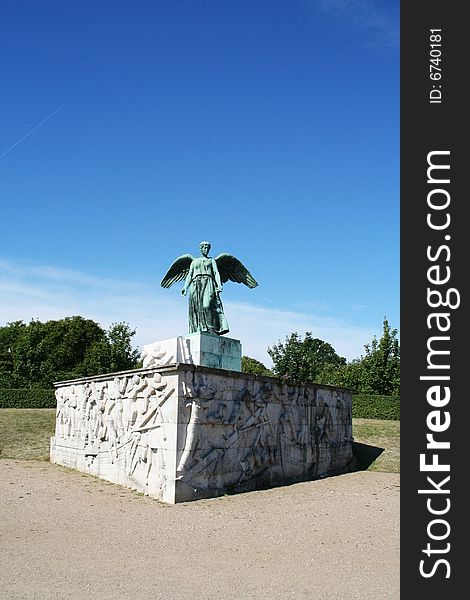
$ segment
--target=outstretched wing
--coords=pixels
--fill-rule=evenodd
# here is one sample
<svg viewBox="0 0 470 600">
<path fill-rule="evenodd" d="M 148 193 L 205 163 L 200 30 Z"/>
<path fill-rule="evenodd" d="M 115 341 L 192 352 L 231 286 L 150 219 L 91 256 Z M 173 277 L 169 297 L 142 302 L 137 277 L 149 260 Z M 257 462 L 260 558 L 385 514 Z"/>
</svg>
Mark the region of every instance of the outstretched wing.
<svg viewBox="0 0 470 600">
<path fill-rule="evenodd" d="M 219 255 L 215 258 L 220 275 L 222 283 L 224 283 L 229 280 L 239 283 L 243 283 L 250 288 L 255 288 L 258 284 L 251 274 L 241 262 L 241 261 L 232 255 L 225 253 Z"/>
<path fill-rule="evenodd" d="M 172 264 L 168 270 L 161 282 L 161 286 L 164 288 L 169 288 L 172 284 L 185 279 L 189 271 L 191 263 L 194 258 L 191 254 L 186 254 L 177 258 Z"/>
</svg>

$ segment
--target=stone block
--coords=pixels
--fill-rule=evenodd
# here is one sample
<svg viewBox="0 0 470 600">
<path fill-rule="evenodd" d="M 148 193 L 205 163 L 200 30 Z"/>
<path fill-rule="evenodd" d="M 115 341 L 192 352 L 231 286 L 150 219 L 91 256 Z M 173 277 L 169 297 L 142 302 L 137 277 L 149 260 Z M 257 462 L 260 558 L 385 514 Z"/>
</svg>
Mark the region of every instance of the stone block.
<svg viewBox="0 0 470 600">
<path fill-rule="evenodd" d="M 226 370 L 241 371 L 241 342 L 235 339 L 208 333 L 196 333 L 185 336 L 181 336 L 144 345 L 141 357 L 145 368 L 162 367 L 172 364 L 191 364 Z"/>
<path fill-rule="evenodd" d="M 275 378 L 187 364 L 174 364 L 57 383 L 56 433 L 51 440 L 51 461 L 89 473 L 171 503 L 221 495 L 227 491 L 241 491 L 307 479 L 346 470 L 352 458 L 351 394 L 348 390 L 312 384 L 289 386 Z M 218 342 L 204 339 L 200 344 L 210 348 Z"/>
</svg>

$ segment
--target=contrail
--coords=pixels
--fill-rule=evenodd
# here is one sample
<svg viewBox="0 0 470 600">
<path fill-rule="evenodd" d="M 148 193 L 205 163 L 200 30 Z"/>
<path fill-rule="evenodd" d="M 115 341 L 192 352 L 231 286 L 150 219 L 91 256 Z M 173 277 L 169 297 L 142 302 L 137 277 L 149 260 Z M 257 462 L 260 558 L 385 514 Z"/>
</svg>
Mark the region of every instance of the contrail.
<svg viewBox="0 0 470 600">
<path fill-rule="evenodd" d="M 59 112 L 66 106 L 70 100 L 69 99 L 57 108 L 46 117 L 42 120 L 29 131 L 13 144 L 9 147 L 0 155 L 0 160 L 4 157 L 18 145 L 22 142 L 44 124 Z M 185 0 L 181 6 L 165 17 L 165 20 L 169 20 L 173 18 L 187 7 L 193 0 Z"/>
<path fill-rule="evenodd" d="M 193 0 L 185 0 L 187 1 L 173 12 L 169 14 L 166 18 L 166 19 L 170 19 L 177 15 L 179 13 L 186 8 L 186 6 Z"/>
<path fill-rule="evenodd" d="M 36 125 L 12 145 L 8 148 L 0 155 L 0 159 L 5 156 L 18 145 L 49 120 L 61 110 L 63 109 L 65 105 L 70 101 L 68 100 L 62 104 Z"/>
</svg>

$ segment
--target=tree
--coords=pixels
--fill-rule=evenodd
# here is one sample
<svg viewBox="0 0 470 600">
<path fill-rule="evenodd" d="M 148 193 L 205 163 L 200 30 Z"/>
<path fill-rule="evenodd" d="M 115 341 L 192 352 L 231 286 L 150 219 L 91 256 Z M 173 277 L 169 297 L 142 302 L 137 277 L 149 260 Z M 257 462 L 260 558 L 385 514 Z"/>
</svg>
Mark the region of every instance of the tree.
<svg viewBox="0 0 470 600">
<path fill-rule="evenodd" d="M 399 342 L 397 338 L 397 329 L 391 329 L 387 319 L 384 316 L 382 337 L 378 341 L 375 336 L 370 344 L 365 345 L 366 354 L 361 360 L 360 393 L 366 393 L 384 395 L 400 395 L 400 351 Z"/>
<path fill-rule="evenodd" d="M 352 362 L 338 366 L 328 366 L 324 369 L 323 369 L 318 378 L 318 383 L 330 385 L 334 385 L 348 388 L 352 390 L 356 391 L 360 388 L 361 374 L 361 363 L 360 359 L 354 359 Z"/>
<path fill-rule="evenodd" d="M 400 349 L 396 329 L 391 329 L 388 320 L 384 316 L 382 337 L 378 341 L 375 335 L 370 344 L 365 344 L 365 355 L 337 368 L 325 369 L 319 379 L 319 383 L 348 387 L 361 394 L 400 396 Z"/>
<path fill-rule="evenodd" d="M 28 325 L 21 322 L 10 323 L 0 329 L 0 387 L 50 387 L 53 382 L 115 371 L 136 368 L 138 364 L 138 351 L 132 349 L 131 339 L 135 333 L 126 323 L 114 323 L 107 332 L 98 323 L 80 316 L 74 316 L 58 320 L 51 320 L 44 323 L 33 319 Z"/>
<path fill-rule="evenodd" d="M 241 362 L 242 364 L 242 372 L 252 373 L 255 374 L 268 376 L 272 376 L 275 374 L 271 370 L 266 367 L 263 363 L 254 358 L 247 356 L 242 356 Z"/>
<path fill-rule="evenodd" d="M 106 334 L 96 341 L 88 348 L 84 362 L 82 366 L 82 370 L 90 374 L 106 373 L 127 370 L 136 368 L 140 366 L 139 359 L 140 352 L 137 349 L 133 350 L 131 341 L 136 332 L 130 328 L 129 324 L 124 322 L 112 324 Z"/>
<path fill-rule="evenodd" d="M 140 354 L 139 349 L 132 350 L 131 338 L 135 335 L 136 331 L 131 329 L 128 323 L 122 322 L 111 324 L 106 336 L 111 349 L 111 362 L 110 367 L 112 372 L 131 369 L 136 367 Z"/>
<path fill-rule="evenodd" d="M 290 381 L 307 381 L 318 382 L 324 370 L 338 369 L 346 364 L 346 359 L 338 355 L 330 344 L 317 338 L 313 338 L 311 332 L 306 332 L 303 341 L 299 334 L 294 331 L 286 340 L 284 344 L 280 342 L 267 349 L 273 361 L 273 369 L 275 374 Z"/>
<path fill-rule="evenodd" d="M 17 321 L 6 324 L 8 325 L 0 328 L 0 387 L 11 388 L 17 387 L 14 370 L 15 362 L 15 350 L 18 340 L 22 334 L 24 329 L 27 326 L 21 321 Z"/>
</svg>

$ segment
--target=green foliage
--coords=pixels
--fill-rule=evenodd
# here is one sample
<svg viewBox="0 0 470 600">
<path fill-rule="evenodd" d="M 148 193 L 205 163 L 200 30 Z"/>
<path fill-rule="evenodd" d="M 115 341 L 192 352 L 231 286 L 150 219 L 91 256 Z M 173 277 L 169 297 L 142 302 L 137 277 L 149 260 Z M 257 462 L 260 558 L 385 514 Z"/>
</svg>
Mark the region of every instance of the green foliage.
<svg viewBox="0 0 470 600">
<path fill-rule="evenodd" d="M 299 333 L 293 332 L 286 340 L 284 344 L 280 342 L 267 349 L 273 361 L 273 369 L 276 375 L 290 381 L 305 381 L 322 382 L 325 372 L 331 373 L 346 365 L 346 359 L 338 355 L 330 344 L 319 339 L 313 338 L 311 332 L 306 332 L 303 341 Z"/>
<path fill-rule="evenodd" d="M 127 323 L 122 322 L 118 323 L 113 323 L 106 334 L 110 349 L 110 368 L 111 372 L 126 370 L 137 367 L 140 354 L 139 350 L 132 348 L 131 339 L 136 333 L 135 329 L 131 330 Z"/>
<path fill-rule="evenodd" d="M 353 418 L 377 419 L 388 420 L 400 420 L 400 397 L 377 395 L 362 395 L 353 395 L 352 400 L 352 414 Z"/>
<path fill-rule="evenodd" d="M 74 316 L 58 320 L 52 320 L 44 323 L 33 319 L 28 325 L 18 321 L 0 328 L 0 387 L 9 388 L 44 388 L 51 387 L 53 382 L 121 370 L 131 369 L 137 366 L 138 350 L 132 350 L 131 339 L 135 333 L 126 323 L 114 323 L 107 332 L 95 321 L 78 316 Z"/>
<path fill-rule="evenodd" d="M 338 367 L 330 366 L 323 369 L 318 379 L 318 383 L 345 387 L 356 391 L 360 388 L 361 370 L 361 362 L 359 358 L 346 364 L 341 365 Z"/>
<path fill-rule="evenodd" d="M 55 391 L 54 389 L 42 389 L 36 388 L 28 389 L 4 389 L 0 388 L 0 408 L 35 408 L 39 409 L 46 408 L 53 408 L 56 406 Z"/>
<path fill-rule="evenodd" d="M 273 376 L 275 374 L 271 370 L 266 367 L 263 363 L 251 357 L 247 356 L 242 356 L 241 363 L 242 361 L 242 372 L 253 373 L 253 374 L 269 376 Z"/>
<path fill-rule="evenodd" d="M 332 374 L 329 381 L 323 383 L 331 383 L 351 388 L 360 394 L 390 396 L 400 396 L 400 350 L 396 329 L 391 329 L 386 318 L 383 320 L 383 334 L 379 341 L 375 336 L 370 344 L 365 345 L 365 355 L 349 363 L 343 368 Z"/>
<path fill-rule="evenodd" d="M 384 318 L 383 325 L 383 334 L 379 341 L 374 337 L 370 345 L 365 346 L 366 354 L 361 361 L 361 374 L 359 391 L 365 394 L 394 395 L 399 396 L 400 392 L 400 350 L 396 329 L 391 329 L 386 318 Z"/>
<path fill-rule="evenodd" d="M 339 367 L 331 366 L 323 370 L 318 379 L 318 383 L 336 385 L 350 388 L 360 394 L 391 396 L 400 396 L 400 350 L 396 329 L 391 329 L 386 318 L 383 320 L 383 334 L 379 341 L 375 336 L 370 344 L 365 345 L 365 355 Z"/>
<path fill-rule="evenodd" d="M 14 373 L 17 378 L 16 386 L 21 387 L 48 387 L 56 380 L 70 379 L 82 375 L 88 375 L 85 368 L 87 351 L 90 346 L 104 336 L 104 332 L 100 325 L 91 320 L 75 316 L 60 320 L 43 323 L 37 320 L 33 320 L 26 326 L 15 347 Z"/>
<path fill-rule="evenodd" d="M 24 332 L 26 325 L 21 321 L 17 321 L 8 324 L 4 327 L 0 327 L 0 385 L 8 388 L 11 387 L 15 387 L 16 384 L 14 372 L 15 365 L 16 345 L 19 339 Z"/>
</svg>

